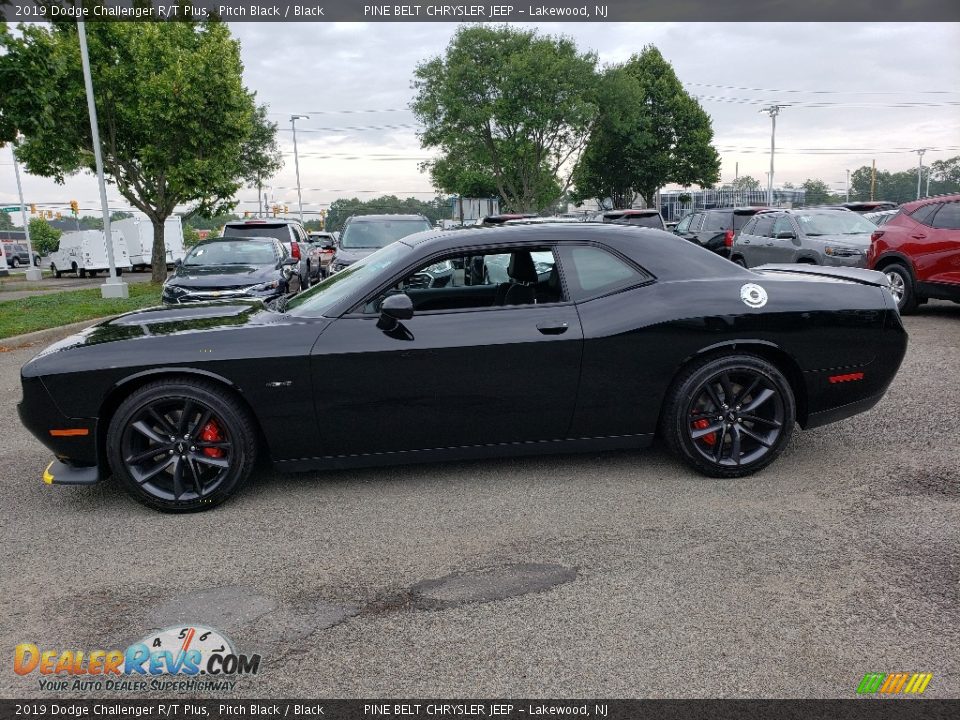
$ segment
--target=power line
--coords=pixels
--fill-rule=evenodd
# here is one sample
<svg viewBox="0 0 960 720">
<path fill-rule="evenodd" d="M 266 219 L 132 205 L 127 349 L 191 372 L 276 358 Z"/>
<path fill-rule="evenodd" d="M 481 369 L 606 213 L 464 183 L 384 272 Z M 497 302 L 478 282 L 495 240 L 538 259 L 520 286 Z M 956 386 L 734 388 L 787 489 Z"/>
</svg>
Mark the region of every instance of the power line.
<svg viewBox="0 0 960 720">
<path fill-rule="evenodd" d="M 395 112 L 405 112 L 410 111 L 409 108 L 388 108 L 386 109 L 352 109 L 330 110 L 310 110 L 302 111 L 293 114 L 323 115 L 344 114 L 371 114 Z M 269 112 L 268 115 L 287 116 L 292 113 Z"/>
<path fill-rule="evenodd" d="M 955 90 L 917 90 L 895 91 L 862 91 L 840 90 L 807 90 L 758 88 L 690 82 L 686 82 L 685 85 L 690 86 L 714 88 L 721 89 L 776 93 L 808 94 L 849 95 L 892 95 L 915 94 L 956 94 L 960 92 Z"/>
</svg>

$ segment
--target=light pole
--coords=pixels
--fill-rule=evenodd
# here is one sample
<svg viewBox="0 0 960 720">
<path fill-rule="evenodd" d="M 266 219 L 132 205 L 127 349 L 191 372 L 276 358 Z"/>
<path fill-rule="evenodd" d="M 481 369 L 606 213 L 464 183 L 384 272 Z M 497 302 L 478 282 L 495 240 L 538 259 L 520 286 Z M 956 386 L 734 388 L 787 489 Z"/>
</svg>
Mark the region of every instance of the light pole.
<svg viewBox="0 0 960 720">
<path fill-rule="evenodd" d="M 106 192 L 97 117 L 85 30 L 85 21 L 78 20 L 77 27 L 90 123 L 94 156 L 98 179 L 103 219 L 104 236 L 107 253 L 109 276 L 101 287 L 101 295 L 105 298 L 127 298 L 129 293 L 127 284 L 119 279 L 116 270 L 112 233 L 110 225 L 110 215 Z"/>
<path fill-rule="evenodd" d="M 770 169 L 768 176 L 768 206 L 773 207 L 773 202 L 774 163 L 775 147 L 776 118 L 780 110 L 789 106 L 785 105 L 779 105 L 773 104 L 760 110 L 760 112 L 764 112 L 770 115 L 772 123 L 771 136 Z"/>
<path fill-rule="evenodd" d="M 915 198 L 919 200 L 921 196 L 921 184 L 923 169 L 922 157 L 927 150 L 922 148 L 914 151 L 918 153 L 919 160 L 918 169 L 917 192 L 917 198 Z"/>
<path fill-rule="evenodd" d="M 850 171 L 848 168 L 846 171 L 846 202 L 849 203 L 850 201 Z"/>
<path fill-rule="evenodd" d="M 33 261 L 33 254 L 25 203 L 24 200 L 18 163 L 15 152 L 16 140 L 11 145 L 11 151 L 12 153 L 18 192 L 20 202 L 21 214 L 28 254 L 28 266 L 25 275 L 26 281 L 36 282 L 42 280 L 42 274 L 39 267 L 34 266 Z"/>
<path fill-rule="evenodd" d="M 295 122 L 299 119 L 309 119 L 308 115 L 292 115 L 290 120 L 292 128 L 293 136 L 295 163 L 296 177 L 298 197 L 298 205 L 300 222 L 303 223 L 302 197 L 298 158 L 298 154 Z"/>
</svg>

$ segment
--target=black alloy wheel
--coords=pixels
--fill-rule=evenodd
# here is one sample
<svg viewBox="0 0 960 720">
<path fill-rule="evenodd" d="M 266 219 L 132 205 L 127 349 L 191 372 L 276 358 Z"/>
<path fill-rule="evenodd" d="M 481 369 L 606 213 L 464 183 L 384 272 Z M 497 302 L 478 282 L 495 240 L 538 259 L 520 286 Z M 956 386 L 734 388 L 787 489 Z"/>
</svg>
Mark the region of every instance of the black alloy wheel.
<svg viewBox="0 0 960 720">
<path fill-rule="evenodd" d="M 255 461 L 256 435 L 248 413 L 238 400 L 216 386 L 202 381 L 177 380 L 153 383 L 140 388 L 122 403 L 111 421 L 107 438 L 108 455 L 111 468 L 132 496 L 145 505 L 165 512 L 190 512 L 212 508 L 233 495 L 247 479 Z"/>
<path fill-rule="evenodd" d="M 794 397 L 788 381 L 776 367 L 762 358 L 746 355 L 731 355 L 705 360 L 682 373 L 669 393 L 662 423 L 662 432 L 670 448 L 686 462 L 708 476 L 729 478 L 746 476 L 767 466 L 779 456 L 791 436 L 796 410 Z"/>
</svg>

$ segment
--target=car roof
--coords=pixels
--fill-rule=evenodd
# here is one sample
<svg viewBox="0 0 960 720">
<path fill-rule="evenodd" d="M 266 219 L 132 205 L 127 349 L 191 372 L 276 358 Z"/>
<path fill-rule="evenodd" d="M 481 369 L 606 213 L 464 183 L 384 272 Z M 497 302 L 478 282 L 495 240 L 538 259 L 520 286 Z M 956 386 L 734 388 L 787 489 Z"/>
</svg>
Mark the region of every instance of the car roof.
<svg viewBox="0 0 960 720">
<path fill-rule="evenodd" d="M 934 203 L 951 202 L 960 201 L 960 194 L 948 194 L 944 195 L 932 196 L 908 202 L 901 205 L 901 209 L 908 214 L 923 206 Z"/>
<path fill-rule="evenodd" d="M 354 215 L 347 219 L 351 222 L 366 221 L 399 220 L 397 219 L 410 220 L 420 220 L 429 221 L 424 215 L 414 214 L 372 214 L 368 215 Z"/>
<path fill-rule="evenodd" d="M 619 216 L 623 217 L 649 215 L 659 214 L 659 211 L 655 209 L 622 209 L 618 210 L 612 210 L 603 212 L 605 217 Z"/>
</svg>

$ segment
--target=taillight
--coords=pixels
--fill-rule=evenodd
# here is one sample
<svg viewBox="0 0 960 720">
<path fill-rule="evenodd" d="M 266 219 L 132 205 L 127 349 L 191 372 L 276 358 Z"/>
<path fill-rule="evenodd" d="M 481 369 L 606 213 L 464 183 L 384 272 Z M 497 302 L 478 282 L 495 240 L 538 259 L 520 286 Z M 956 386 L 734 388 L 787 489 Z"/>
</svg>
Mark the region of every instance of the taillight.
<svg viewBox="0 0 960 720">
<path fill-rule="evenodd" d="M 295 242 L 291 244 L 291 254 L 294 259 L 301 260 L 301 254 L 299 244 Z"/>
<path fill-rule="evenodd" d="M 734 232 L 732 229 L 726 231 L 724 238 L 724 246 L 729 248 L 733 246 Z"/>
</svg>

